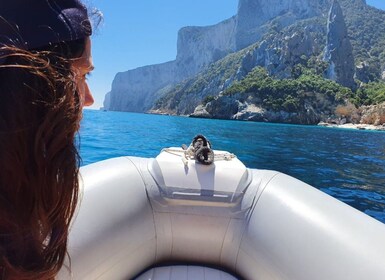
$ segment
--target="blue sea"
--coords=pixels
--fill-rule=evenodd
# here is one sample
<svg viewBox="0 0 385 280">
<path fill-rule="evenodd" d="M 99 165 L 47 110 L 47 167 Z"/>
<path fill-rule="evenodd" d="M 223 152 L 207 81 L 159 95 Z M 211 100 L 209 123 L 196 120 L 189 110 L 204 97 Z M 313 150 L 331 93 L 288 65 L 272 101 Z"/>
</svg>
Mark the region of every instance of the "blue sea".
<svg viewBox="0 0 385 280">
<path fill-rule="evenodd" d="M 277 170 L 295 177 L 313 186 L 385 223 L 385 132 L 371 131 L 365 131 L 309 126 L 277 124 L 221 120 L 199 119 L 171 116 L 117 112 L 110 112 L 91 110 L 85 110 L 80 131 L 80 151 L 84 165 L 112 157 L 125 156 L 155 157 L 163 147 L 180 146 L 184 144 L 189 145 L 193 137 L 198 134 L 203 134 L 209 139 L 214 149 L 226 150 L 235 154 L 248 167 L 253 168 Z"/>
</svg>

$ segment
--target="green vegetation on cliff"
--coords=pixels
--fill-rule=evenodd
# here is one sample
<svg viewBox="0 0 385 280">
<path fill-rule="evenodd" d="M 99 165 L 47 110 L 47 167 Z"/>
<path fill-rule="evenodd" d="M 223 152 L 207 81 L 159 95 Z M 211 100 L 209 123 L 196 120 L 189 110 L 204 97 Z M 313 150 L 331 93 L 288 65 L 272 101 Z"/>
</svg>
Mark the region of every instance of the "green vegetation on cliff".
<svg viewBox="0 0 385 280">
<path fill-rule="evenodd" d="M 178 111 L 178 106 L 183 99 L 187 96 L 192 96 L 196 95 L 199 100 L 195 106 L 201 103 L 201 101 L 217 95 L 221 86 L 236 76 L 237 72 L 241 65 L 243 57 L 247 51 L 255 47 L 254 45 L 239 52 L 233 53 L 228 55 L 224 58 L 214 63 L 210 64 L 208 68 L 204 71 L 199 73 L 195 76 L 182 82 L 175 86 L 155 102 L 154 108 L 166 108 L 171 111 L 176 111 L 179 113 L 186 113 Z M 214 89 L 213 92 L 206 90 L 208 89 Z M 204 101 L 207 103 L 208 100 Z"/>
<path fill-rule="evenodd" d="M 355 95 L 351 98 L 352 103 L 358 106 L 366 105 L 379 104 L 383 102 L 385 102 L 385 82 L 381 81 L 377 82 L 371 82 L 367 84 L 363 84 L 357 91 Z"/>
<path fill-rule="evenodd" d="M 311 71 L 305 71 L 296 79 L 275 79 L 269 76 L 264 68 L 256 67 L 243 80 L 236 82 L 224 92 L 224 95 L 232 95 L 238 93 L 244 94 L 252 97 L 266 108 L 275 111 L 280 111 L 295 112 L 304 107 L 305 101 L 316 94 L 321 95 L 331 103 L 338 103 L 352 96 L 351 90 L 321 76 L 316 74 Z"/>
<path fill-rule="evenodd" d="M 380 80 L 385 67 L 385 12 L 368 6 L 361 0 L 339 0 L 342 10 L 353 52 L 346 58 L 355 61 L 346 69 L 351 71 L 351 89 L 326 78 L 338 80 L 338 73 L 347 73 L 325 58 L 325 50 L 328 45 L 327 39 L 328 31 L 328 7 L 320 14 L 310 18 L 294 20 L 290 14 L 282 14 L 261 27 L 261 37 L 256 43 L 244 49 L 229 55 L 209 65 L 201 72 L 168 89 L 155 104 L 154 109 L 169 113 L 186 115 L 195 114 L 195 109 L 208 113 L 213 106 L 226 106 L 231 103 L 238 108 L 238 113 L 246 116 L 247 106 L 254 105 L 262 110 L 276 113 L 285 112 L 295 115 L 297 113 L 306 116 L 310 112 L 314 112 L 312 116 L 297 119 L 293 122 L 314 123 L 308 118 L 325 120 L 336 116 L 336 108 L 342 106 L 359 107 L 363 105 L 374 105 L 385 101 L 385 82 Z M 345 61 L 343 56 L 340 61 Z"/>
<path fill-rule="evenodd" d="M 371 81 L 380 78 L 381 65 L 385 65 L 385 12 L 363 4 L 362 1 L 340 0 L 343 9 L 349 36 L 353 49 L 356 65 L 360 64 L 362 62 L 368 62 L 368 73 Z"/>
</svg>

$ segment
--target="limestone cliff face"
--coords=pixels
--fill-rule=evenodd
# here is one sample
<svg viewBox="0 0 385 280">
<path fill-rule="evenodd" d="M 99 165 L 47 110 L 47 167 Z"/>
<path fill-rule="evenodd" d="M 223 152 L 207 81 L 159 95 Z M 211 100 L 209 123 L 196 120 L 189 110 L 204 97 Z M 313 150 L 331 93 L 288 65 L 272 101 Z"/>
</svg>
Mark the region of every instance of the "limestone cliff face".
<svg viewBox="0 0 385 280">
<path fill-rule="evenodd" d="M 151 107 L 156 96 L 154 96 L 158 90 L 165 86 L 176 82 L 176 64 L 174 60 L 166 63 L 142 67 L 124 72 L 118 73 L 113 80 L 110 96 L 110 102 L 109 107 L 105 107 L 105 109 L 117 111 L 144 112 L 151 108 Z"/>
<path fill-rule="evenodd" d="M 113 82 L 111 92 L 109 96 L 110 101 L 106 103 L 105 108 L 110 110 L 144 112 L 151 108 L 157 98 L 164 92 L 163 87 L 171 86 L 204 70 L 207 66 L 231 53 L 259 40 L 261 35 L 266 31 L 265 23 L 274 18 L 281 29 L 293 23 L 300 18 L 306 18 L 316 15 L 328 0 L 273 0 L 269 1 L 257 0 L 240 0 L 237 15 L 218 24 L 206 27 L 184 27 L 178 32 L 177 60 L 157 65 L 147 66 L 117 74 Z M 269 65 L 273 65 L 278 58 L 274 54 L 268 57 L 270 50 L 260 50 Z"/>
<path fill-rule="evenodd" d="M 338 1 L 334 0 L 329 12 L 327 27 L 327 41 L 325 51 L 324 58 L 329 64 L 327 71 L 327 78 L 328 78 L 348 87 L 353 88 L 355 84 L 354 80 L 355 66 L 352 47 L 349 39 L 347 29 L 341 7 Z"/>
<path fill-rule="evenodd" d="M 181 29 L 178 34 L 178 43 L 176 60 L 161 64 L 146 66 L 120 73 L 115 76 L 111 89 L 109 106 L 104 108 L 109 110 L 139 112 L 145 112 L 150 109 L 164 87 L 171 86 L 180 81 L 197 73 L 205 68 L 211 63 L 221 58 L 234 51 L 235 45 L 234 37 L 235 23 L 235 16 L 216 25 L 205 27 L 186 27 Z"/>
<path fill-rule="evenodd" d="M 269 74 L 282 78 L 288 78 L 292 76 L 293 66 L 299 63 L 303 60 L 303 57 L 308 57 L 319 54 L 321 48 L 322 42 L 319 35 L 324 31 L 324 26 L 317 24 L 307 25 L 303 30 L 298 28 L 284 32 L 275 36 L 271 36 L 262 41 L 250 54 L 249 61 L 249 67 L 247 67 L 246 72 L 248 72 L 256 66 L 261 66 L 267 69 Z"/>
<path fill-rule="evenodd" d="M 207 67 L 209 64 L 222 58 L 235 50 L 235 43 L 234 36 L 236 20 L 235 22 L 235 16 L 216 25 L 205 27 L 185 27 L 180 30 L 178 34 L 176 63 L 178 75 L 180 80 L 195 74 Z"/>
<path fill-rule="evenodd" d="M 296 79 L 300 75 L 301 67 L 314 68 L 318 75 L 326 77 L 352 89 L 356 88 L 353 77 L 363 82 L 369 82 L 381 76 L 381 71 L 385 72 L 385 51 L 381 54 L 383 49 L 381 35 L 385 33 L 385 13 L 368 6 L 364 0 L 239 0 L 238 11 L 234 17 L 214 25 L 205 27 L 183 27 L 178 34 L 178 42 L 176 59 L 162 64 L 147 66 L 117 74 L 113 82 L 111 93 L 106 96 L 105 109 L 124 111 L 165 113 L 170 114 L 220 117 L 229 118 L 228 113 L 238 108 L 236 114 L 230 114 L 231 118 L 244 119 L 262 120 L 275 121 L 289 121 L 295 123 L 314 123 L 323 117 L 323 112 L 317 112 L 311 108 L 314 104 L 307 104 L 299 114 L 292 113 L 265 111 L 262 103 L 255 104 L 230 98 L 218 98 L 218 106 L 213 109 L 208 101 L 218 96 L 235 82 L 243 79 L 257 66 L 263 67 L 272 78 L 279 79 Z M 376 23 L 380 27 L 374 35 L 370 32 L 373 23 L 360 30 L 371 14 Z M 361 47 L 368 32 L 371 38 L 369 46 Z M 378 69 L 378 75 L 373 75 L 373 68 Z M 227 109 L 220 111 L 220 105 Z"/>
<path fill-rule="evenodd" d="M 260 39 L 264 32 L 263 27 L 264 24 L 273 19 L 279 17 L 284 17 L 294 19 L 300 19 L 309 18 L 321 13 L 324 8 L 330 0 L 321 0 L 317 1 L 311 0 L 272 0 L 268 1 L 262 0 L 240 0 L 238 8 L 236 32 L 236 46 L 237 50 L 244 48 Z"/>
<path fill-rule="evenodd" d="M 203 70 L 210 64 L 243 47 L 258 40 L 260 35 L 266 28 L 261 25 L 273 17 L 280 16 L 279 22 L 281 27 L 291 24 L 298 18 L 309 17 L 317 13 L 319 4 L 315 5 L 312 0 L 291 0 L 287 1 L 275 0 L 268 2 L 260 0 L 240 0 L 237 15 L 218 24 L 206 27 L 184 27 L 178 32 L 177 60 L 162 64 L 147 66 L 117 74 L 113 82 L 112 89 L 109 97 L 110 101 L 105 108 L 110 110 L 144 112 L 151 108 L 155 100 L 161 93 L 163 87 L 172 85 L 194 75 Z"/>
<path fill-rule="evenodd" d="M 112 107 L 110 106 L 111 100 L 111 92 L 108 92 L 105 96 L 105 98 L 103 103 L 103 107 L 100 109 L 103 109 L 108 110 L 106 109 Z"/>
</svg>

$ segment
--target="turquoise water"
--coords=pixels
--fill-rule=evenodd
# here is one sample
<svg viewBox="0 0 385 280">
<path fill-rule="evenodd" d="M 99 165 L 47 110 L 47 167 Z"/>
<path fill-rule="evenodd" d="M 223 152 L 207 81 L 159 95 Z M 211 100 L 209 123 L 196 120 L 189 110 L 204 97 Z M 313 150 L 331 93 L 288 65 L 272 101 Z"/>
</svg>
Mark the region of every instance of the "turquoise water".
<svg viewBox="0 0 385 280">
<path fill-rule="evenodd" d="M 80 151 L 84 165 L 108 158 L 127 155 L 146 157 L 155 157 L 162 148 L 184 144 L 188 145 L 196 134 L 204 134 L 210 141 L 214 149 L 232 151 L 247 167 L 254 168 L 277 170 L 295 177 L 337 198 L 385 223 L 385 132 L 364 131 L 319 127 L 218 120 L 198 119 L 170 116 L 85 110 L 80 135 Z"/>
</svg>

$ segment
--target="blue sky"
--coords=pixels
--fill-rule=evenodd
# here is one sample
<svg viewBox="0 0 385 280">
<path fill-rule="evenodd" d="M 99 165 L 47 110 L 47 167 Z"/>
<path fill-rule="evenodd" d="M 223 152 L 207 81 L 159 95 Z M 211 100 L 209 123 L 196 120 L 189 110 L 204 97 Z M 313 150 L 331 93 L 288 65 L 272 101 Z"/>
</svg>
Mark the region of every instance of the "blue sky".
<svg viewBox="0 0 385 280">
<path fill-rule="evenodd" d="M 96 31 L 92 38 L 92 50 L 95 69 L 89 78 L 89 86 L 94 95 L 95 103 L 91 108 L 97 109 L 102 106 L 104 96 L 110 89 L 115 74 L 142 66 L 174 60 L 176 56 L 177 38 L 177 33 L 180 28 L 186 26 L 203 26 L 215 24 L 236 14 L 238 0 L 162 0 L 158 1 L 150 0 L 85 0 L 88 6 L 98 8 L 104 15 L 103 22 Z M 385 10 L 385 0 L 367 0 L 368 4 Z"/>
</svg>

